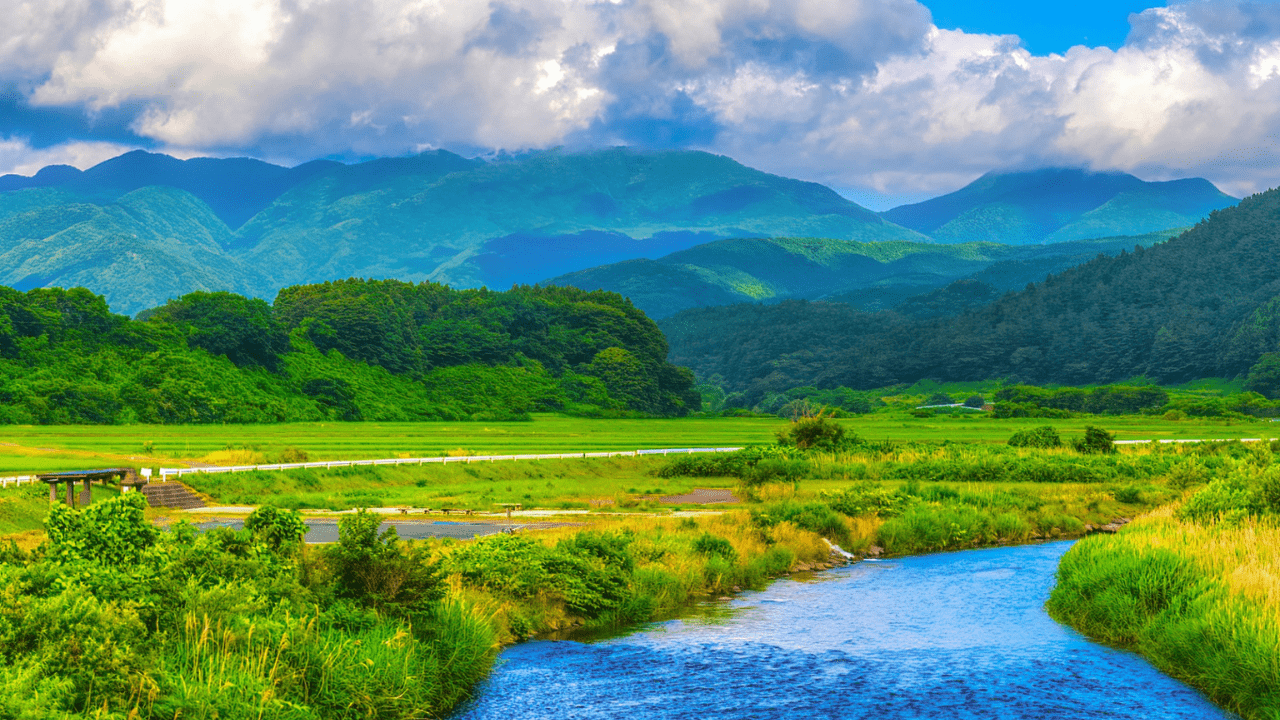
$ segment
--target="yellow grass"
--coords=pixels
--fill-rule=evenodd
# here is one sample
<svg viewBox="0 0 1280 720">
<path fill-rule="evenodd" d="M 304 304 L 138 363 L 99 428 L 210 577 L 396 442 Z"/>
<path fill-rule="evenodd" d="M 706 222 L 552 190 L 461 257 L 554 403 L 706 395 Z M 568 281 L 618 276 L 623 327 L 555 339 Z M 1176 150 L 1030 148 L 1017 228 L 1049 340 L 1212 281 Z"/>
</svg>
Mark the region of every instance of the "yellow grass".
<svg viewBox="0 0 1280 720">
<path fill-rule="evenodd" d="M 1126 533 L 1129 542 L 1138 547 L 1164 548 L 1190 560 L 1206 573 L 1223 580 L 1231 591 L 1260 605 L 1276 617 L 1280 617 L 1280 527 L 1274 519 L 1246 519 L 1235 525 L 1180 522 L 1174 515 L 1176 506 L 1165 506 L 1143 516 Z"/>
</svg>

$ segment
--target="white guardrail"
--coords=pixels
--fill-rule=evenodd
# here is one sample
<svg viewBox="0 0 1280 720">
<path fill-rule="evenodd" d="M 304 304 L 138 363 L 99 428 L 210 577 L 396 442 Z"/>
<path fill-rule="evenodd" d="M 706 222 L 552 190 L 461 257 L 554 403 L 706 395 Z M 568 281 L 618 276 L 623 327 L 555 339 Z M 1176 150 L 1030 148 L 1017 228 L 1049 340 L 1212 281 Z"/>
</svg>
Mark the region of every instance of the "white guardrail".
<svg viewBox="0 0 1280 720">
<path fill-rule="evenodd" d="M 734 452 L 742 447 L 724 447 L 720 448 L 674 448 L 603 452 L 591 452 L 481 456 L 441 456 L 435 457 L 372 459 L 343 461 L 328 461 L 235 466 L 222 466 L 187 468 L 159 468 L 160 479 L 194 474 L 227 473 L 261 471 L 279 471 L 299 469 L 325 469 L 372 465 L 413 465 L 560 459 L 630 457 L 653 455 Z M 0 487 L 38 480 L 34 474 L 25 476 L 0 477 Z"/>
<path fill-rule="evenodd" d="M 742 449 L 739 447 L 719 448 L 676 448 L 623 451 L 473 456 L 452 456 L 409 458 L 398 458 L 254 465 L 186 468 L 160 468 L 160 478 L 177 477 L 193 474 L 222 473 L 262 471 L 279 471 L 299 469 L 326 469 L 372 465 L 413 465 L 513 461 L 528 461 L 560 459 L 628 457 L 653 455 L 731 452 Z"/>
</svg>

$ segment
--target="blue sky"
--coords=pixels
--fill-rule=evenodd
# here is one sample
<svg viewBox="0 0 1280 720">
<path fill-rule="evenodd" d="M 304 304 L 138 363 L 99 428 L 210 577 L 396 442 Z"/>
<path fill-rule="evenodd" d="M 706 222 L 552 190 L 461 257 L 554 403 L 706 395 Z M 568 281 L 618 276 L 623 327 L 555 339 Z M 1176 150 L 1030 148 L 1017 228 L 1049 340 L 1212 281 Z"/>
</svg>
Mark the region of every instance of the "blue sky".
<svg viewBox="0 0 1280 720">
<path fill-rule="evenodd" d="M 1125 171 L 1153 180 L 1204 176 L 1236 196 L 1280 185 L 1280 4 L 1241 0 L 1193 0 L 1165 5 L 1087 0 L 1059 3 L 880 0 L 409 0 L 112 0 L 11 0 L 0 33 L 0 172 L 31 174 L 46 164 L 86 166 L 138 147 L 188 156 L 250 156 L 288 165 L 324 156 L 349 160 L 446 148 L 466 154 L 622 145 L 708 150 L 770 172 L 828 184 L 873 207 L 950 191 L 991 170 L 1062 166 Z"/>
<path fill-rule="evenodd" d="M 981 2 L 966 0 L 926 0 L 925 4 L 932 12 L 935 24 L 942 28 L 962 30 L 973 33 L 1017 34 L 1025 47 L 1034 54 L 1062 53 L 1074 45 L 1101 46 L 1117 49 L 1123 45 L 1130 29 L 1128 16 L 1150 8 L 1165 7 L 1165 3 L 1139 2 L 1128 0 L 1077 0 L 1073 2 L 1020 2 L 1013 0 L 988 0 Z"/>
</svg>

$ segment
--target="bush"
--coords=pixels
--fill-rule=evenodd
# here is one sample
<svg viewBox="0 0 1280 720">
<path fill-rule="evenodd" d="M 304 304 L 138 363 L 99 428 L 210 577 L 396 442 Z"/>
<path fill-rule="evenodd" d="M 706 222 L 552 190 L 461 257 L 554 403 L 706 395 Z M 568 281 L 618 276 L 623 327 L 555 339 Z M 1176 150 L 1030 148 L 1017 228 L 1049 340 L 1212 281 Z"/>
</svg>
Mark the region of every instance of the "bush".
<svg viewBox="0 0 1280 720">
<path fill-rule="evenodd" d="M 60 503 L 51 506 L 46 522 L 46 531 L 53 557 L 63 561 L 83 560 L 107 566 L 130 566 L 140 562 L 145 552 L 153 546 L 159 534 L 154 526 L 145 516 L 147 502 L 143 494 L 134 492 L 122 495 L 76 510 Z"/>
<path fill-rule="evenodd" d="M 245 519 L 244 528 L 251 533 L 254 539 L 269 548 L 272 552 L 291 554 L 296 553 L 308 529 L 300 514 L 295 510 L 284 510 L 268 505 L 257 508 Z"/>
<path fill-rule="evenodd" d="M 693 549 L 697 552 L 707 556 L 716 556 L 731 560 L 736 557 L 736 552 L 731 543 L 725 538 L 705 532 L 694 541 Z"/>
<path fill-rule="evenodd" d="M 1084 436 L 1073 440 L 1072 447 L 1078 452 L 1089 454 L 1110 454 L 1116 452 L 1113 436 L 1103 429 L 1091 426 L 1086 426 Z"/>
<path fill-rule="evenodd" d="M 773 527 L 781 522 L 789 522 L 798 527 L 815 533 L 839 544 L 848 544 L 851 540 L 848 526 L 840 515 L 827 504 L 819 502 L 799 503 L 788 501 L 752 511 L 753 524 L 763 528 Z"/>
<path fill-rule="evenodd" d="M 778 431 L 776 435 L 778 443 L 785 446 L 793 446 L 803 450 L 819 450 L 831 452 L 837 451 L 857 442 L 857 438 L 846 438 L 844 428 L 829 415 L 819 411 L 815 414 L 797 416 L 789 426 Z"/>
<path fill-rule="evenodd" d="M 1210 523 L 1224 520 L 1230 522 L 1244 517 L 1257 511 L 1259 507 L 1254 494 L 1240 476 L 1234 475 L 1227 478 L 1211 482 L 1205 487 L 1190 497 L 1176 513 L 1179 519 L 1202 523 Z"/>
<path fill-rule="evenodd" d="M 980 395 L 973 395 L 966 399 L 964 402 L 965 407 L 980 409 L 985 406 L 985 399 Z"/>
<path fill-rule="evenodd" d="M 326 558 L 332 569 L 338 597 L 351 599 L 385 610 L 421 609 L 427 602 L 438 599 L 443 593 L 437 566 L 428 562 L 414 548 L 406 551 L 400 542 L 394 526 L 379 534 L 382 517 L 361 509 L 357 514 L 342 517 L 338 522 L 339 542 L 327 549 Z"/>
<path fill-rule="evenodd" d="M 1202 484 L 1208 480 L 1208 474 L 1203 466 L 1191 459 L 1173 466 L 1166 477 L 1168 483 L 1172 488 L 1181 490 L 1194 485 Z"/>
<path fill-rule="evenodd" d="M 1008 444 L 1013 447 L 1052 448 L 1060 447 L 1062 443 L 1060 436 L 1053 426 L 1041 426 L 1031 429 L 1018 431 L 1009 439 Z"/>
<path fill-rule="evenodd" d="M 1112 494 L 1115 500 L 1122 503 L 1129 504 L 1136 504 L 1141 502 L 1142 498 L 1141 490 L 1137 487 L 1133 486 L 1125 486 L 1114 490 Z"/>
<path fill-rule="evenodd" d="M 873 514 L 883 517 L 893 517 L 898 515 L 916 500 L 903 492 L 890 491 L 875 483 L 863 482 L 838 492 L 822 491 L 821 498 L 834 510 L 851 517 Z"/>
</svg>

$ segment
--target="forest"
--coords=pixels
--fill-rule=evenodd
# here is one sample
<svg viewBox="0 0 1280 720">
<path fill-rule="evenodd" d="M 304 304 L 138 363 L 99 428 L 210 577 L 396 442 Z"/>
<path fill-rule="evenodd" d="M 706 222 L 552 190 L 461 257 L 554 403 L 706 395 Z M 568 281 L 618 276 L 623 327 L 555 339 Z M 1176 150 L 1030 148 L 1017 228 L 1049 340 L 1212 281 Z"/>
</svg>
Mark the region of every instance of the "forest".
<svg viewBox="0 0 1280 720">
<path fill-rule="evenodd" d="M 689 371 L 667 363 L 667 343 L 655 324 L 618 294 L 563 288 L 516 287 L 509 291 L 455 290 L 439 284 L 356 279 L 282 289 L 274 304 L 229 293 L 194 292 L 130 318 L 110 312 L 104 299 L 84 289 L 0 289 L 0 422 L 36 424 L 187 423 L 463 419 L 522 419 L 531 412 L 555 410 L 585 415 L 616 414 L 681 415 L 701 406 Z"/>
<path fill-rule="evenodd" d="M 672 346 L 672 362 L 690 367 L 701 378 L 719 377 L 726 392 L 743 392 L 751 400 L 800 386 L 862 390 L 930 379 L 943 382 L 1001 379 L 1015 383 L 1079 385 L 1122 382 L 1139 376 L 1166 385 L 1199 378 L 1256 376 L 1257 386 L 1267 396 L 1276 391 L 1263 375 L 1275 374 L 1273 352 L 1280 347 L 1280 266 L 1273 261 L 1280 251 L 1280 192 L 1274 190 L 1247 198 L 1234 208 L 1219 210 L 1187 232 L 1160 245 L 1096 259 L 1001 297 L 990 305 L 951 318 L 923 319 L 889 311 L 867 314 L 840 303 L 788 301 L 773 305 L 744 304 L 686 311 L 660 322 Z"/>
</svg>

